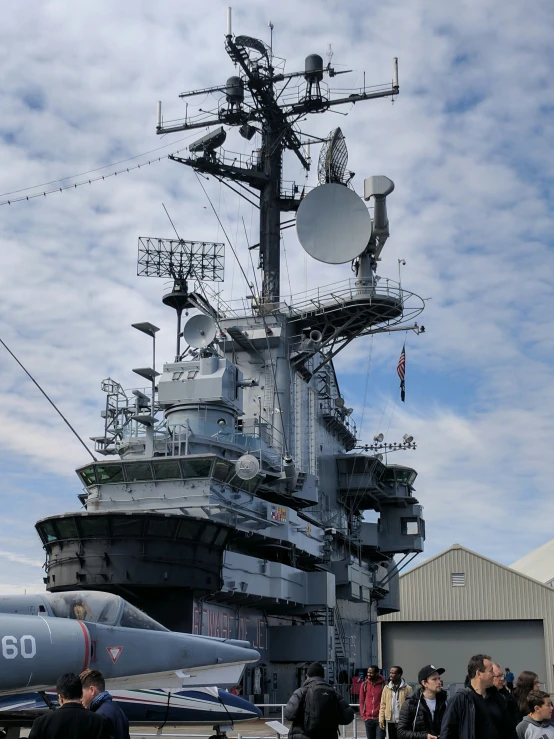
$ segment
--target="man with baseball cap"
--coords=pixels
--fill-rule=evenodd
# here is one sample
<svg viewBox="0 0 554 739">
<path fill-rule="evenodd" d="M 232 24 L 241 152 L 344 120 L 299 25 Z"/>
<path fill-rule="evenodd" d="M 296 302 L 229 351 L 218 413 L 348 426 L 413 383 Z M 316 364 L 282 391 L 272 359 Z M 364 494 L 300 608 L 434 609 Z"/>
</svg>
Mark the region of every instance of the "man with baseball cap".
<svg viewBox="0 0 554 739">
<path fill-rule="evenodd" d="M 433 665 L 426 665 L 418 672 L 418 681 L 420 686 L 405 702 L 401 709 L 397 727 L 399 739 L 437 739 L 440 734 L 441 725 L 446 706 L 447 694 L 442 688 L 441 675 L 445 672 L 444 668 L 437 668 Z"/>
</svg>

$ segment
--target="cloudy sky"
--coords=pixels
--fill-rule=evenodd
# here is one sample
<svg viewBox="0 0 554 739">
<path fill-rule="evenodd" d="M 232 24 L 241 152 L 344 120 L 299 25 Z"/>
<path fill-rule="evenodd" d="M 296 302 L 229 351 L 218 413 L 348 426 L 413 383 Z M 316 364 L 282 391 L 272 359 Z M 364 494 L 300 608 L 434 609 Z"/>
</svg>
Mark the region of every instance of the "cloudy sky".
<svg viewBox="0 0 554 739">
<path fill-rule="evenodd" d="M 269 40 L 268 21 L 274 22 L 274 53 L 287 59 L 286 71 L 301 70 L 306 54 L 333 52 L 333 65 L 353 72 L 333 80 L 333 87 L 390 82 L 393 56 L 399 57 L 401 95 L 396 99 L 364 103 L 306 120 L 303 130 L 321 136 L 340 124 L 345 134 L 358 193 L 366 176 L 385 173 L 397 183 L 388 205 L 392 231 L 378 273 L 396 280 L 399 259 L 404 259 L 402 285 L 427 299 L 423 336 L 407 335 L 407 400 L 400 404 L 395 367 L 405 335 L 397 333 L 359 340 L 337 361 L 342 390 L 361 422 L 364 442 L 381 430 L 391 442 L 413 433 L 419 449 L 389 461 L 409 463 L 418 468 L 417 494 L 426 511 L 426 557 L 457 542 L 507 564 L 551 538 L 554 509 L 549 462 L 554 437 L 553 302 L 554 263 L 552 34 L 554 7 L 549 0 L 509 3 L 498 0 L 393 0 L 383 3 L 316 1 L 249 2 L 234 7 L 234 31 Z M 140 169 L 51 195 L 0 206 L 0 336 L 32 372 L 85 439 L 102 432 L 100 380 L 111 376 L 128 388 L 136 385 L 131 368 L 149 363 L 148 340 L 129 325 L 147 319 L 160 326 L 159 357 L 173 358 L 173 316 L 160 302 L 164 281 L 136 277 L 137 236 L 174 236 L 161 203 L 165 204 L 183 239 L 223 240 L 221 230 L 192 171 L 168 160 L 146 163 L 188 145 L 198 132 L 155 137 L 156 101 L 163 100 L 165 120 L 185 115 L 179 92 L 223 82 L 234 70 L 224 50 L 225 5 L 214 0 L 209 6 L 180 2 L 27 0 L 4 5 L 1 28 L 0 203 L 142 164 Z M 87 461 L 86 453 L 9 355 L 0 346 L 0 502 L 0 593 L 42 589 L 44 555 L 33 525 L 42 516 L 78 508 L 79 483 L 73 468 Z M 290 229 L 284 233 L 283 293 L 350 277 L 349 266 L 327 267 L 305 257 Z M 204 183 L 234 244 L 247 264 L 243 217 L 251 244 L 256 234 L 256 217 L 249 205 L 212 180 Z M 246 293 L 244 281 L 228 250 L 226 296 L 237 300 Z M 307 182 L 296 161 L 287 157 L 285 179 Z M 231 132 L 225 147 L 246 154 L 253 146 Z M 189 102 L 201 108 L 217 101 L 200 97 Z"/>
</svg>

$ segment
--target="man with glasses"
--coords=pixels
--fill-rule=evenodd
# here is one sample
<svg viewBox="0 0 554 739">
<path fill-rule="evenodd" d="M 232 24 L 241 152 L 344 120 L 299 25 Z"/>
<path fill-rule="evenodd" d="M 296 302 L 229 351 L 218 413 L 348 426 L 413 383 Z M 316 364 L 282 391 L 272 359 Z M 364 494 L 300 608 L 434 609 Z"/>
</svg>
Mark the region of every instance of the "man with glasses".
<svg viewBox="0 0 554 739">
<path fill-rule="evenodd" d="M 508 714 L 504 700 L 493 684 L 494 678 L 493 663 L 488 655 L 479 654 L 470 658 L 467 672 L 469 680 L 468 687 L 456 693 L 449 702 L 442 722 L 440 739 L 518 739 L 512 720 Z"/>
<path fill-rule="evenodd" d="M 373 665 L 368 668 L 366 678 L 360 688 L 360 699 L 359 704 L 361 717 L 365 724 L 367 739 L 382 739 L 383 733 L 379 725 L 379 713 L 381 700 L 384 684 L 384 679 L 381 674 L 377 665 Z"/>
<path fill-rule="evenodd" d="M 493 683 L 496 688 L 505 701 L 506 709 L 514 724 L 514 727 L 518 725 L 520 716 L 517 704 L 511 693 L 506 686 L 505 674 L 499 664 L 493 662 Z"/>
</svg>

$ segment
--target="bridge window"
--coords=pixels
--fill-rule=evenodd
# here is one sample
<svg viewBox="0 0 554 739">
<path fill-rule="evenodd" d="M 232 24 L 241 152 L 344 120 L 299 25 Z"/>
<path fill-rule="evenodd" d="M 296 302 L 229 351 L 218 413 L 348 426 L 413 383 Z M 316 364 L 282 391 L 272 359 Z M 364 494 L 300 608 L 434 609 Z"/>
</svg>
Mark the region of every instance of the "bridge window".
<svg viewBox="0 0 554 739">
<path fill-rule="evenodd" d="M 154 474 L 156 480 L 181 479 L 181 472 L 178 461 L 172 460 L 170 461 L 165 461 L 161 462 L 159 461 L 153 462 Z"/>
<path fill-rule="evenodd" d="M 115 517 L 111 517 L 111 522 L 112 536 L 117 537 L 140 537 L 142 533 L 143 518 L 136 518 L 129 516 L 117 516 Z"/>
<path fill-rule="evenodd" d="M 149 481 L 153 480 L 153 474 L 151 466 L 149 462 L 138 462 L 136 463 L 130 463 L 125 465 L 126 473 L 128 482 L 145 481 Z"/>
<path fill-rule="evenodd" d="M 78 474 L 86 487 L 96 484 L 96 474 L 94 466 L 90 466 L 79 470 L 78 469 Z"/>
<path fill-rule="evenodd" d="M 416 536 L 420 535 L 420 520 L 415 517 L 407 517 L 401 519 L 401 526 L 402 534 L 409 536 Z"/>
<path fill-rule="evenodd" d="M 171 537 L 175 529 L 175 522 L 169 518 L 159 519 L 153 518 L 148 521 L 148 525 L 147 532 L 148 536 L 166 538 Z"/>
<path fill-rule="evenodd" d="M 57 540 L 58 536 L 56 531 L 52 522 L 46 521 L 41 523 L 38 527 L 39 534 L 45 544 Z"/>
<path fill-rule="evenodd" d="M 102 516 L 97 517 L 93 515 L 88 515 L 79 517 L 79 525 L 83 537 L 85 538 L 108 537 L 108 522 L 106 518 Z"/>
<path fill-rule="evenodd" d="M 120 483 L 124 482 L 123 469 L 123 465 L 114 464 L 110 465 L 96 466 L 97 477 L 99 484 Z"/>
<path fill-rule="evenodd" d="M 181 462 L 183 469 L 183 473 L 184 477 L 189 478 L 199 477 L 203 478 L 208 477 L 211 475 L 212 464 L 213 458 L 198 458 L 196 459 L 183 459 Z"/>
<path fill-rule="evenodd" d="M 61 518 L 57 520 L 57 527 L 60 539 L 78 539 L 79 537 L 78 531 L 75 522 L 74 518 Z"/>
</svg>

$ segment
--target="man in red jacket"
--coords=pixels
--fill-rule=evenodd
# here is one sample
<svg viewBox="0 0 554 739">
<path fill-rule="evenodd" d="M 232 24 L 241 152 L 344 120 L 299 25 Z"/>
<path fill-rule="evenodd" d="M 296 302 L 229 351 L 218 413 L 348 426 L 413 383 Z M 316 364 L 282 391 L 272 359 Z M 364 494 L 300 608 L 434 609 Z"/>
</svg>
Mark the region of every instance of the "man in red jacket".
<svg viewBox="0 0 554 739">
<path fill-rule="evenodd" d="M 373 665 L 367 669 L 367 676 L 360 689 L 360 714 L 365 723 L 367 739 L 383 739 L 383 732 L 379 725 L 379 712 L 382 692 L 385 682 L 379 671 L 379 666 Z"/>
</svg>

